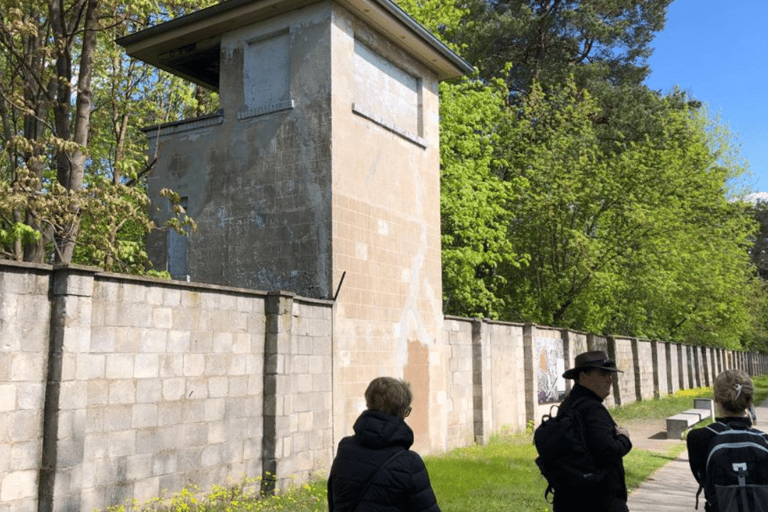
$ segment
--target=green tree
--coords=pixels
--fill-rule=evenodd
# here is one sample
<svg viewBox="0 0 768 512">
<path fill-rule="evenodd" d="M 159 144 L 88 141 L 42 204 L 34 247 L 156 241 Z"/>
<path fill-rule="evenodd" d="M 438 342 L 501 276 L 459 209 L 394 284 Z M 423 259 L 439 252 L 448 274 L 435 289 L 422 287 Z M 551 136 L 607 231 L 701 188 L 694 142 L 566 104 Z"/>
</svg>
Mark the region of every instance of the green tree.
<svg viewBox="0 0 768 512">
<path fill-rule="evenodd" d="M 515 216 L 510 233 L 514 253 L 530 255 L 530 265 L 505 268 L 507 287 L 503 296 L 510 308 L 508 319 L 571 327 L 594 332 L 658 337 L 662 339 L 734 346 L 750 322 L 747 298 L 755 286 L 746 251 L 753 224 L 742 206 L 726 201 L 726 180 L 737 171 L 719 164 L 717 147 L 701 110 L 657 109 L 659 136 L 641 142 L 616 140 L 613 151 L 599 136 L 593 118 L 601 111 L 589 94 L 570 82 L 546 95 L 537 85 L 524 100 L 508 141 L 510 167 L 526 179 L 528 189 L 509 205 Z"/>
<path fill-rule="evenodd" d="M 507 90 L 502 81 L 497 80 L 487 84 L 475 79 L 467 79 L 457 84 L 440 84 L 441 150 L 441 210 L 444 311 L 449 314 L 472 316 L 502 317 L 506 308 L 500 292 L 506 283 L 506 278 L 498 269 L 518 265 L 526 261 L 525 256 L 516 253 L 507 233 L 514 215 L 509 206 L 515 188 L 522 191 L 525 181 L 504 177 L 506 163 L 500 159 L 497 148 L 504 138 L 505 120 L 508 111 L 504 108 Z"/>
<path fill-rule="evenodd" d="M 478 66 L 483 77 L 503 76 L 513 94 L 526 94 L 535 80 L 544 88 L 564 82 L 572 73 L 581 87 L 594 80 L 609 82 L 615 85 L 624 84 L 640 85 L 648 73 L 647 58 L 650 54 L 653 35 L 664 28 L 667 8 L 671 0 L 466 0 L 467 14 L 459 30 L 455 31 L 456 42 L 464 47 L 466 59 Z M 511 63 L 512 67 L 505 71 L 506 63 Z"/>
<path fill-rule="evenodd" d="M 143 234 L 150 228 L 141 176 L 151 166 L 144 155 L 142 135 L 137 131 L 140 123 L 151 124 L 171 115 L 174 120 L 191 94 L 179 95 L 180 88 L 164 75 L 119 56 L 113 37 L 153 20 L 160 5 L 149 2 L 123 4 L 100 0 L 77 0 L 61 3 L 53 2 L 0 0 L 0 117 L 2 121 L 0 165 L 0 188 L 4 199 L 0 207 L 0 255 L 18 260 L 86 263 L 112 269 L 117 259 L 122 270 L 143 271 L 148 263 L 142 247 Z M 183 12 L 189 4 L 165 4 L 168 13 Z M 157 95 L 178 100 L 158 102 Z M 169 87 L 146 87 L 165 83 Z M 162 113 L 158 105 L 167 107 Z"/>
</svg>

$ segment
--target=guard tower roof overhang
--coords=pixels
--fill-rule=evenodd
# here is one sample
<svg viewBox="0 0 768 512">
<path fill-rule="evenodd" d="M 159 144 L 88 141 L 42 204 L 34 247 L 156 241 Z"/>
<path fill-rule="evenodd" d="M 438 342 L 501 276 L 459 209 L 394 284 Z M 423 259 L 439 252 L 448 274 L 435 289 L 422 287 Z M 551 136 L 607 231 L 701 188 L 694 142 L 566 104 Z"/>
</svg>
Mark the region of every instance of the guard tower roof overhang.
<svg viewBox="0 0 768 512">
<path fill-rule="evenodd" d="M 214 90 L 218 90 L 219 56 L 221 34 L 319 2 L 323 0 L 227 0 L 223 2 L 118 39 L 117 43 L 124 47 L 130 56 Z M 399 44 L 421 62 L 436 73 L 439 80 L 449 79 L 471 73 L 474 68 L 450 49 L 390 0 L 333 0 L 358 16 L 375 29 Z"/>
</svg>

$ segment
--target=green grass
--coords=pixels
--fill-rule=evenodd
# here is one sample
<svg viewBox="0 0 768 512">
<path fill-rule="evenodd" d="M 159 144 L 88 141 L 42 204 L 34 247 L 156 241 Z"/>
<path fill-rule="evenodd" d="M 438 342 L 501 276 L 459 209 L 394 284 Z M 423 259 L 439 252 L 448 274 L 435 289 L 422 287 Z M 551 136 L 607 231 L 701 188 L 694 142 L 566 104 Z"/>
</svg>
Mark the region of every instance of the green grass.
<svg viewBox="0 0 768 512">
<path fill-rule="evenodd" d="M 532 436 L 530 431 L 524 433 L 505 433 L 494 435 L 486 445 L 458 448 L 444 454 L 424 457 L 441 510 L 445 512 L 489 512 L 514 510 L 518 512 L 546 512 L 552 509 L 544 500 L 543 493 L 547 485 L 534 462 L 536 452 L 531 440 Z M 158 498 L 144 505 L 135 504 L 133 510 L 172 512 L 317 512 L 326 511 L 326 480 L 320 479 L 301 486 L 295 486 L 276 496 L 262 497 L 258 490 L 258 480 L 239 484 L 233 487 L 215 487 L 210 493 L 202 494 L 197 490 L 186 489 L 171 497 Z M 672 396 L 630 404 L 612 409 L 611 413 L 618 423 L 630 426 L 633 420 L 662 419 L 692 407 L 692 398 L 711 398 L 711 388 L 699 388 L 690 390 L 682 390 Z M 634 449 L 624 458 L 628 489 L 633 489 L 655 471 L 676 457 L 686 448 L 683 442 L 672 445 L 665 453 Z M 760 403 L 768 397 L 768 375 L 755 378 L 755 402 Z M 111 507 L 108 512 L 124 512 L 127 507 Z"/>
<path fill-rule="evenodd" d="M 755 386 L 755 394 L 754 392 L 755 400 L 755 404 L 759 404 L 763 402 L 768 396 L 768 375 L 764 375 L 753 378 L 753 383 Z"/>
<path fill-rule="evenodd" d="M 425 461 L 442 511 L 510 511 L 510 504 L 515 504 L 515 510 L 543 510 L 543 494 L 546 484 L 534 463 L 536 451 L 532 443 L 530 434 L 494 436 L 487 445 L 460 448 L 443 455 L 426 457 Z"/>
<path fill-rule="evenodd" d="M 431 480 L 443 512 L 476 511 L 508 511 L 513 503 L 514 509 L 521 512 L 544 512 L 552 509 L 542 496 L 547 485 L 534 462 L 536 451 L 531 441 L 531 434 L 496 436 L 487 445 L 456 449 L 442 456 L 425 458 Z M 683 443 L 679 443 L 664 453 L 640 450 L 634 450 L 624 459 L 628 488 L 633 488 L 643 481 L 653 472 L 675 458 L 685 448 Z"/>
<path fill-rule="evenodd" d="M 611 414 L 619 425 L 636 419 L 665 418 L 691 408 L 693 398 L 712 398 L 712 391 L 711 387 L 681 390 L 673 395 L 659 399 L 647 400 L 640 402 L 635 402 L 628 405 L 611 408 Z M 755 403 L 759 404 L 768 397 L 768 375 L 755 377 L 753 381 L 755 388 Z"/>
<path fill-rule="evenodd" d="M 132 503 L 108 508 L 105 512 L 276 512 L 328 512 L 325 480 L 318 479 L 302 485 L 291 486 L 285 491 L 276 495 L 265 497 L 260 490 L 261 479 L 252 479 L 225 486 L 214 486 L 210 492 L 203 492 L 195 486 L 183 489 L 174 495 L 157 497 L 145 503 Z"/>
<path fill-rule="evenodd" d="M 659 399 L 646 400 L 638 402 L 634 402 L 624 406 L 618 406 L 611 409 L 611 414 L 617 423 L 622 424 L 638 419 L 664 418 L 692 408 L 694 398 L 712 398 L 712 393 L 711 388 L 692 388 L 694 389 L 681 390 L 673 395 Z"/>
</svg>

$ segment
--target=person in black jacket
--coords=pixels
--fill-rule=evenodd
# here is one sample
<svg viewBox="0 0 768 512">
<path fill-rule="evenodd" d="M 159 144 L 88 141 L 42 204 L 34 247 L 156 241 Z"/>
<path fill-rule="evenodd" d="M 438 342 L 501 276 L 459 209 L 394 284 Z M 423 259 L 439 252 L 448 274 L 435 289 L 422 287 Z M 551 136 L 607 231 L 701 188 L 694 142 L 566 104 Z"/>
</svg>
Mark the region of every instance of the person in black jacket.
<svg viewBox="0 0 768 512">
<path fill-rule="evenodd" d="M 329 512 L 398 512 L 402 511 L 419 512 L 440 512 L 424 462 L 416 452 L 409 450 L 414 441 L 413 431 L 403 420 L 410 414 L 413 395 L 407 382 L 389 377 L 380 377 L 371 381 L 365 393 L 367 409 L 359 416 L 353 427 L 355 434 L 341 440 L 331 468 L 327 488 Z"/>
<path fill-rule="evenodd" d="M 754 400 L 754 386 L 748 374 L 741 370 L 725 370 L 716 377 L 713 384 L 713 396 L 716 422 L 722 423 L 738 430 L 744 430 L 752 426 L 749 410 Z M 703 486 L 705 480 L 707 459 L 711 440 L 716 435 L 716 431 L 707 427 L 690 430 L 686 440 L 688 451 L 690 468 L 697 482 Z M 705 491 L 705 512 L 711 512 L 715 510 L 715 496 L 708 496 Z"/>
<path fill-rule="evenodd" d="M 602 480 L 593 486 L 584 486 L 580 488 L 556 491 L 553 498 L 553 512 L 574 512 L 588 510 L 592 512 L 627 512 L 627 492 L 622 457 L 628 453 L 632 447 L 628 431 L 617 426 L 610 414 L 602 402 L 610 393 L 618 370 L 614 362 L 608 359 L 604 351 L 593 351 L 580 354 L 575 359 L 575 366 L 564 373 L 562 377 L 575 380 L 575 384 L 560 406 L 558 414 L 563 414 L 578 401 L 576 410 L 580 412 L 584 425 L 587 447 L 597 467 L 603 476 Z"/>
</svg>

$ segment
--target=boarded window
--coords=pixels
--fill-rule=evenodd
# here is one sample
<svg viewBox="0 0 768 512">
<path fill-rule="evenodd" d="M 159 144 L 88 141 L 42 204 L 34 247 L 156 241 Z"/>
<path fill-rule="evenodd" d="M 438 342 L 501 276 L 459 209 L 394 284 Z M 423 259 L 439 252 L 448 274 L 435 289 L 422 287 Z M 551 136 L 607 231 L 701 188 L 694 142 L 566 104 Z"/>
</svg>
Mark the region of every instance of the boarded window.
<svg viewBox="0 0 768 512">
<path fill-rule="evenodd" d="M 420 115 L 420 82 L 419 78 L 409 73 L 359 42 L 355 41 L 354 69 L 355 89 L 355 103 L 364 106 L 366 110 L 397 127 L 418 136 L 422 135 Z"/>
<path fill-rule="evenodd" d="M 290 100 L 289 79 L 289 33 L 285 31 L 274 35 L 249 42 L 246 49 L 244 61 L 244 86 L 245 106 L 247 110 L 276 108 Z"/>
</svg>

